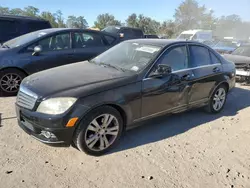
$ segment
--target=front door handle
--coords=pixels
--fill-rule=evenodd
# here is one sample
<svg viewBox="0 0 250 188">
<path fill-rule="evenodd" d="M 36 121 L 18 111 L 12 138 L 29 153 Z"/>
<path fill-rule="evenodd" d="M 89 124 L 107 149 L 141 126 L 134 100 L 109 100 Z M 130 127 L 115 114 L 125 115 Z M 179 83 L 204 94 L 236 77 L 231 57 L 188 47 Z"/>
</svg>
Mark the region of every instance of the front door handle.
<svg viewBox="0 0 250 188">
<path fill-rule="evenodd" d="M 220 68 L 216 67 L 213 69 L 213 72 L 219 72 L 220 70 Z"/>
<path fill-rule="evenodd" d="M 186 81 L 190 79 L 191 77 L 191 75 L 190 74 L 186 74 L 182 76 L 181 79 L 182 81 Z"/>
</svg>

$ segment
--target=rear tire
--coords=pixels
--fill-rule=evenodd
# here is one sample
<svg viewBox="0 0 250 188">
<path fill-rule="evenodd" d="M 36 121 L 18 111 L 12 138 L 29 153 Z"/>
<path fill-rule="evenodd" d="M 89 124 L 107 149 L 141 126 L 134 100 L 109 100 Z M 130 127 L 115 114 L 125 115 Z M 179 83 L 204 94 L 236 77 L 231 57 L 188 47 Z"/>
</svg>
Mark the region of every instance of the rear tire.
<svg viewBox="0 0 250 188">
<path fill-rule="evenodd" d="M 13 96 L 17 94 L 19 89 L 19 87 L 22 81 L 26 76 L 22 71 L 20 71 L 17 69 L 9 68 L 11 69 L 5 69 L 0 71 L 0 96 Z"/>
<path fill-rule="evenodd" d="M 222 111 L 226 102 L 227 98 L 227 90 L 225 86 L 223 85 L 221 85 L 217 87 L 211 97 L 209 101 L 209 103 L 205 109 L 207 112 L 212 113 L 218 113 Z"/>
<path fill-rule="evenodd" d="M 102 155 L 107 152 L 115 146 L 119 141 L 123 131 L 123 120 L 121 115 L 115 108 L 108 106 L 103 106 L 93 110 L 89 113 L 81 120 L 80 124 L 76 130 L 75 135 L 74 133 L 73 141 L 75 145 L 79 150 L 84 152 L 89 155 L 98 156 Z"/>
</svg>

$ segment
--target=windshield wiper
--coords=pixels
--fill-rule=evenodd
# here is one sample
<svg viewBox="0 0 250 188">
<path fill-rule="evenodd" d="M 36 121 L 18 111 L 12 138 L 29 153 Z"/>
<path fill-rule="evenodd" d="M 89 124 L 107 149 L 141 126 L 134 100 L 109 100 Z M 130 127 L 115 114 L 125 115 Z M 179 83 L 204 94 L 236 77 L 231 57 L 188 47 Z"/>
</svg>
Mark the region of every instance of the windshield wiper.
<svg viewBox="0 0 250 188">
<path fill-rule="evenodd" d="M 1 47 L 4 48 L 11 48 L 9 46 L 5 44 L 1 44 Z"/>
<path fill-rule="evenodd" d="M 100 65 L 102 65 L 110 67 L 120 71 L 120 70 L 124 72 L 126 71 L 123 69 L 110 64 L 100 63 Z"/>
</svg>

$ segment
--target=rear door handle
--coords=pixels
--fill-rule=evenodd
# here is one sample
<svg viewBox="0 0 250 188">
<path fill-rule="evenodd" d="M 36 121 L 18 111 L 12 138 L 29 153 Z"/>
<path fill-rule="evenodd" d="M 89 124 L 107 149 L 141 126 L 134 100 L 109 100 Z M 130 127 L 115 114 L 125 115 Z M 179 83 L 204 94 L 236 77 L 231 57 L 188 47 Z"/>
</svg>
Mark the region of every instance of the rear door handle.
<svg viewBox="0 0 250 188">
<path fill-rule="evenodd" d="M 219 72 L 220 70 L 220 68 L 216 67 L 213 69 L 213 72 Z"/>
</svg>

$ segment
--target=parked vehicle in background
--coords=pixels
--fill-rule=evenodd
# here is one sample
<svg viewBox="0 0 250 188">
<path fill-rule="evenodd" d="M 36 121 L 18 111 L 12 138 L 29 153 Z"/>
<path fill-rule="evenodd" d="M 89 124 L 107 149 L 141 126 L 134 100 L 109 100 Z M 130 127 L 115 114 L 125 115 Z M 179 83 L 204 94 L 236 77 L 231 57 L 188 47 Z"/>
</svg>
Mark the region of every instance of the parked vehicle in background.
<svg viewBox="0 0 250 188">
<path fill-rule="evenodd" d="M 229 60 L 235 63 L 236 69 L 236 76 L 238 76 L 242 78 L 247 81 L 250 81 L 250 44 L 244 44 L 236 49 L 236 50 L 231 53 L 233 54 L 225 54 L 224 57 Z"/>
<path fill-rule="evenodd" d="M 186 30 L 188 31 L 183 31 L 177 38 L 177 39 L 186 40 L 192 40 L 201 42 L 206 41 L 208 41 L 212 40 L 213 34 L 212 36 L 212 31 L 210 30 Z"/>
<path fill-rule="evenodd" d="M 140 38 L 144 38 L 144 34 L 142 30 L 138 28 L 127 27 L 121 26 L 109 26 L 105 28 L 102 31 L 106 32 L 111 33 L 118 36 L 122 40 L 136 39 Z"/>
<path fill-rule="evenodd" d="M 192 108 L 206 107 L 207 111 L 213 113 L 219 113 L 224 107 L 228 93 L 235 84 L 235 65 L 225 59 L 208 46 L 195 42 L 152 39 L 138 39 L 123 42 L 106 51 L 92 60 L 47 70 L 30 76 L 23 80 L 17 99 L 16 108 L 18 123 L 22 129 L 42 142 L 53 144 L 64 143 L 69 144 L 73 142 L 80 150 L 92 155 L 102 155 L 116 145 L 125 129 L 129 129 L 138 122 L 162 115 L 182 112 Z"/>
<path fill-rule="evenodd" d="M 202 43 L 211 47 L 212 47 L 218 42 L 211 40 L 205 40 L 207 41 L 203 41 Z"/>
<path fill-rule="evenodd" d="M 51 26 L 49 22 L 45 20 L 38 18 L 28 17 L 20 16 L 4 15 L 0 15 L 0 43 L 2 43 L 11 39 L 15 38 L 24 34 L 39 30 L 44 29 L 51 28 Z"/>
<path fill-rule="evenodd" d="M 54 28 L 50 29 L 42 30 L 26 34 L 6 42 L 0 47 L 0 94 L 5 95 L 9 95 L 16 94 L 19 88 L 19 86 L 24 77 L 37 72 L 59 66 L 90 59 L 105 51 L 112 46 L 118 43 L 117 37 L 111 34 L 103 32 L 91 30 L 71 29 L 63 28 L 65 29 Z"/>
<path fill-rule="evenodd" d="M 230 40 L 222 40 L 220 41 L 216 44 L 213 46 L 213 49 L 217 51 L 218 53 L 223 54 L 230 54 L 238 47 L 236 42 L 234 42 Z"/>
<path fill-rule="evenodd" d="M 159 36 L 151 34 L 147 34 L 143 36 L 146 38 L 159 38 Z"/>
</svg>

